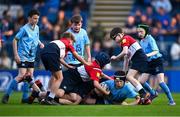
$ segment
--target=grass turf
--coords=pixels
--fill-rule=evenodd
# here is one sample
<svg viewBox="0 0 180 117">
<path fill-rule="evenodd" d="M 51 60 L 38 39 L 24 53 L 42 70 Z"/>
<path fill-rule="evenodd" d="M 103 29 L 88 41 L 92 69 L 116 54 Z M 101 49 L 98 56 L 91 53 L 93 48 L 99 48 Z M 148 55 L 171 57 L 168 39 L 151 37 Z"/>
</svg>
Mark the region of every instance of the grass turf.
<svg viewBox="0 0 180 117">
<path fill-rule="evenodd" d="M 21 93 L 13 93 L 11 96 L 8 104 L 4 104 L 0 103 L 0 116 L 180 116 L 180 94 L 173 94 L 173 96 L 176 102 L 176 106 L 168 106 L 167 103 L 167 99 L 165 95 L 166 94 L 160 94 L 154 101 L 151 105 L 145 105 L 131 106 L 111 105 L 66 105 L 52 106 L 48 106 L 36 104 L 28 105 L 30 104 L 22 104 L 20 103 L 21 99 Z M 2 99 L 2 97 L 3 93 L 0 93 L 0 99 Z"/>
</svg>

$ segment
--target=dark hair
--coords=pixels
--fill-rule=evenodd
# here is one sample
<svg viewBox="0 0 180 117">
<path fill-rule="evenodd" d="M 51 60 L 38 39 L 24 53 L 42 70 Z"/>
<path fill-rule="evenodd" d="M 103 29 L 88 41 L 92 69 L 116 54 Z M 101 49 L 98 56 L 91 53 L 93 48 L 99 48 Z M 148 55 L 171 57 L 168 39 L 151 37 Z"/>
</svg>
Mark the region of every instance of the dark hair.
<svg viewBox="0 0 180 117">
<path fill-rule="evenodd" d="M 143 28 L 145 31 L 145 36 L 143 37 L 147 37 L 146 36 L 149 32 L 150 31 L 150 27 L 148 25 L 144 24 L 140 24 L 139 23 L 138 28 Z"/>
<path fill-rule="evenodd" d="M 110 33 L 110 38 L 114 39 L 115 41 L 115 36 L 119 33 L 123 33 L 123 32 L 122 28 L 118 27 L 116 27 L 112 29 Z"/>
<path fill-rule="evenodd" d="M 40 12 L 38 10 L 34 9 L 30 10 L 28 13 L 28 17 L 33 17 L 31 16 L 36 15 L 40 16 Z"/>
<path fill-rule="evenodd" d="M 74 15 L 73 17 L 72 15 L 71 22 L 72 23 L 77 23 L 82 22 L 83 19 L 82 18 L 80 15 Z"/>
<path fill-rule="evenodd" d="M 120 71 L 116 71 L 114 74 L 114 79 L 116 79 L 123 80 L 125 83 L 126 77 L 126 73 L 124 71 L 118 70 Z"/>
<path fill-rule="evenodd" d="M 110 63 L 110 57 L 107 53 L 103 52 L 99 52 L 95 57 L 95 59 L 99 64 L 102 69 L 106 64 Z"/>
</svg>

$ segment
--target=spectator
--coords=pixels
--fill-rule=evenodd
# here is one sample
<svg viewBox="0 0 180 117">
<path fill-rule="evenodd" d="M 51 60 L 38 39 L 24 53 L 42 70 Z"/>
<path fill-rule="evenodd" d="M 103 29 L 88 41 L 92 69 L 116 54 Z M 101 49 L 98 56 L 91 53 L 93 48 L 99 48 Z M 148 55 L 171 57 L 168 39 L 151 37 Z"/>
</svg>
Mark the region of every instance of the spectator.
<svg viewBox="0 0 180 117">
<path fill-rule="evenodd" d="M 102 43 L 103 40 L 106 34 L 106 31 L 105 31 L 103 26 L 102 26 L 100 22 L 94 22 L 94 26 L 91 28 L 90 35 L 93 42 L 96 41 L 100 41 Z"/>
<path fill-rule="evenodd" d="M 62 30 L 61 32 L 61 27 L 60 26 L 56 24 L 55 26 L 54 24 L 53 33 L 53 40 L 58 40 L 60 37 Z"/>
<path fill-rule="evenodd" d="M 91 50 L 92 61 L 95 60 L 95 56 L 100 52 L 102 48 L 102 44 L 101 41 L 97 41 L 99 40 L 95 41 L 92 45 L 92 52 Z"/>
<path fill-rule="evenodd" d="M 172 6 L 169 0 L 153 0 L 151 3 L 153 7 L 154 7 L 157 12 L 159 8 L 163 8 L 164 9 L 166 13 L 168 13 L 172 10 Z"/>
<path fill-rule="evenodd" d="M 176 42 L 174 42 L 171 48 L 170 53 L 172 61 L 172 66 L 174 67 L 178 67 L 176 66 L 180 67 L 180 35 L 179 38 L 177 38 Z"/>
<path fill-rule="evenodd" d="M 2 26 L 0 27 L 2 31 L 2 36 L 3 40 L 8 41 L 13 34 L 14 32 L 14 26 L 12 22 L 11 21 L 11 16 L 8 10 L 5 10 L 3 13 Z"/>
<path fill-rule="evenodd" d="M 0 59 L 0 68 L 3 69 L 10 69 L 11 67 L 11 60 L 8 56 L 6 50 L 2 50 L 1 52 Z"/>
<path fill-rule="evenodd" d="M 69 20 L 65 17 L 65 11 L 64 10 L 60 10 L 58 13 L 56 24 L 60 26 L 61 28 L 61 33 L 65 32 L 68 28 L 70 24 Z"/>
<path fill-rule="evenodd" d="M 136 31 L 135 20 L 134 16 L 128 16 L 127 22 L 126 22 L 124 30 L 126 34 L 128 34 L 134 37 L 135 39 L 136 35 Z"/>
<path fill-rule="evenodd" d="M 135 12 L 135 17 L 134 15 L 135 19 L 135 26 L 136 26 L 141 23 L 141 17 L 142 13 L 140 9 L 137 9 Z"/>
<path fill-rule="evenodd" d="M 49 22 L 47 17 L 45 16 L 44 15 L 41 19 L 40 32 L 41 36 L 43 39 L 44 40 L 48 41 L 52 41 L 52 33 L 53 27 L 51 23 Z"/>
</svg>

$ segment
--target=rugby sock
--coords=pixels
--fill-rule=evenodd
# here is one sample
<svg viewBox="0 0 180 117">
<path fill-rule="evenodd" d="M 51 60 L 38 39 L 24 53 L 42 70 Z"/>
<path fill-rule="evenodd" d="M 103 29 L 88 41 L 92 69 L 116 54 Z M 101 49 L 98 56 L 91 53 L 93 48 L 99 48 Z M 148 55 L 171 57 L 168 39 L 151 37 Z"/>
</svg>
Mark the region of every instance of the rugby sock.
<svg viewBox="0 0 180 117">
<path fill-rule="evenodd" d="M 54 99 L 55 95 L 54 93 L 50 92 L 49 96 L 47 96 L 51 98 Z"/>
<path fill-rule="evenodd" d="M 173 98 L 170 91 L 168 87 L 165 83 L 166 82 L 163 82 L 159 84 L 161 88 L 162 88 L 170 102 L 174 102 Z"/>
<path fill-rule="evenodd" d="M 24 82 L 23 86 L 22 87 L 22 93 L 23 91 L 22 99 L 27 99 L 28 97 L 29 90 L 29 86 L 28 82 Z"/>
<path fill-rule="evenodd" d="M 146 93 L 141 84 L 139 83 L 136 87 L 137 90 L 142 97 L 145 93 L 146 95 Z"/>
<path fill-rule="evenodd" d="M 143 84 L 142 85 L 145 89 L 146 90 L 152 95 L 155 95 L 155 90 L 151 88 L 149 84 L 146 82 Z"/>
<path fill-rule="evenodd" d="M 7 89 L 6 94 L 11 95 L 11 94 L 15 87 L 18 83 L 14 78 L 9 85 Z"/>
</svg>

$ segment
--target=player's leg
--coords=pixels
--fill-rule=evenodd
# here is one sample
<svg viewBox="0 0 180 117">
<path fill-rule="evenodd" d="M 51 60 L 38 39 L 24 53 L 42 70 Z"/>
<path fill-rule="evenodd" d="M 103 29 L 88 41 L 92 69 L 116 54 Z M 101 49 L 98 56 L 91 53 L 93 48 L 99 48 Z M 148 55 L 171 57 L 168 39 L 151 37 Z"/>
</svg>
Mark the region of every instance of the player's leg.
<svg viewBox="0 0 180 117">
<path fill-rule="evenodd" d="M 152 88 L 146 81 L 149 79 L 150 75 L 151 74 L 145 73 L 143 73 L 138 79 L 138 81 L 142 84 L 143 88 L 151 94 L 150 98 L 151 100 L 151 101 L 158 96 L 157 90 L 156 92 L 153 88 L 152 90 Z"/>
<path fill-rule="evenodd" d="M 82 99 L 81 96 L 77 95 L 79 94 L 73 93 L 68 93 L 70 94 L 65 94 L 63 97 L 58 99 L 58 100 L 60 104 L 69 105 L 76 105 L 80 103 Z"/>
<path fill-rule="evenodd" d="M 58 90 L 63 78 L 63 75 L 61 70 L 60 70 L 56 72 L 52 72 L 52 75 L 50 80 L 49 81 L 49 85 L 50 93 L 47 97 L 45 101 L 45 104 L 50 104 L 48 105 L 55 104 L 56 104 L 54 100 L 56 93 L 58 93 Z"/>
<path fill-rule="evenodd" d="M 172 95 L 167 85 L 164 81 L 164 73 L 160 73 L 156 75 L 156 76 L 158 80 L 159 85 L 165 93 L 169 101 L 169 105 L 176 105 L 176 104 L 173 99 Z"/>
<path fill-rule="evenodd" d="M 5 94 L 2 99 L 2 103 L 8 103 L 9 97 L 14 89 L 17 85 L 17 84 L 23 80 L 23 76 L 26 74 L 27 70 L 27 68 L 19 68 L 18 72 L 18 76 L 17 76 L 12 80 L 8 86 L 7 90 L 6 90 Z"/>
<path fill-rule="evenodd" d="M 139 81 L 135 79 L 135 77 L 138 72 L 138 71 L 133 69 L 129 69 L 129 70 L 126 77 L 127 77 L 127 80 L 131 82 L 131 83 L 136 89 L 139 93 L 141 97 L 146 97 L 146 93 Z"/>
</svg>

